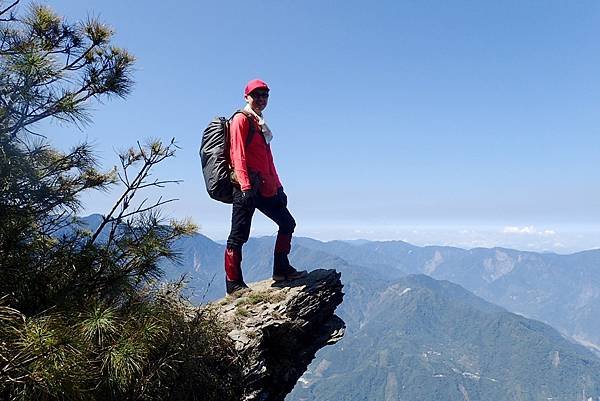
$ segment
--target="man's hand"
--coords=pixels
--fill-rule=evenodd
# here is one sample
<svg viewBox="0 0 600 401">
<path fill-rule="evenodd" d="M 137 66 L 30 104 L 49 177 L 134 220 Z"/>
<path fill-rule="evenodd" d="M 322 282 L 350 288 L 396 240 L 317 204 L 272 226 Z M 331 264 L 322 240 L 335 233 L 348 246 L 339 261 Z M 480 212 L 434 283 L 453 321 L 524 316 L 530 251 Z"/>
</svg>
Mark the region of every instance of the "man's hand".
<svg viewBox="0 0 600 401">
<path fill-rule="evenodd" d="M 284 191 L 283 188 L 284 187 L 279 187 L 277 192 L 277 196 L 280 203 L 285 207 L 287 207 L 288 201 L 287 196 Z"/>
</svg>

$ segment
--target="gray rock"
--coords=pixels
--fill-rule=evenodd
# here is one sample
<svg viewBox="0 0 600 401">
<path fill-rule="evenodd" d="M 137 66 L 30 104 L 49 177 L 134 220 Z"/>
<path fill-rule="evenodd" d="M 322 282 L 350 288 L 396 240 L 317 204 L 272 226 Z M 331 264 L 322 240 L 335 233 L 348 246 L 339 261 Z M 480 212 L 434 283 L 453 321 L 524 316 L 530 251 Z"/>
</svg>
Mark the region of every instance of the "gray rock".
<svg viewBox="0 0 600 401">
<path fill-rule="evenodd" d="M 283 401 L 305 371 L 319 349 L 327 345 L 334 344 L 344 336 L 345 324 L 334 312 L 343 299 L 342 284 L 340 278 L 341 274 L 333 270 L 320 270 L 313 271 L 304 279 L 280 283 L 269 280 L 256 283 L 250 285 L 251 291 L 237 298 L 229 297 L 216 302 L 211 305 L 229 329 L 229 337 L 234 341 L 235 347 L 244 363 L 244 401 Z"/>
</svg>

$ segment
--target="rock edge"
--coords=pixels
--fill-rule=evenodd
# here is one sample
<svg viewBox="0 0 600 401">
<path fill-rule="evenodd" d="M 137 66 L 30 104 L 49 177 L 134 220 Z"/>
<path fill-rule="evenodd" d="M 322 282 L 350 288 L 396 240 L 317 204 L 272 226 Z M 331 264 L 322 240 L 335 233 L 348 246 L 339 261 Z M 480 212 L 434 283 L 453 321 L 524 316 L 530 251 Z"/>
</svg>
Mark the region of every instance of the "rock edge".
<svg viewBox="0 0 600 401">
<path fill-rule="evenodd" d="M 283 401 L 286 395 L 290 393 L 320 348 L 337 342 L 344 336 L 345 324 L 334 312 L 343 299 L 341 274 L 334 270 L 319 269 L 310 272 L 306 278 L 277 284 L 272 279 L 250 284 L 251 291 L 237 298 L 227 297 L 213 304 L 217 309 L 217 314 L 229 330 L 228 336 L 234 341 L 235 347 L 243 361 L 244 401 Z"/>
</svg>

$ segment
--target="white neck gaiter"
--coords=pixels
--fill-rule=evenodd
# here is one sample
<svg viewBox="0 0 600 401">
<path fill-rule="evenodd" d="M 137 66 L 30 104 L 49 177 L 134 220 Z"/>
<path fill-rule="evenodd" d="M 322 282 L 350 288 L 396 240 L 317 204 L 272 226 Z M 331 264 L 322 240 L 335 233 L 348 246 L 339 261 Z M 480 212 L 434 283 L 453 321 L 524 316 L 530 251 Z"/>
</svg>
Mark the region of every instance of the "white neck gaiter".
<svg viewBox="0 0 600 401">
<path fill-rule="evenodd" d="M 246 104 L 245 108 L 244 106 L 244 111 L 250 113 L 254 116 L 255 116 L 258 121 L 258 123 L 267 144 L 269 144 L 273 138 L 273 135 L 267 124 L 263 117 L 263 116 L 257 114 L 249 105 L 250 104 Z"/>
</svg>

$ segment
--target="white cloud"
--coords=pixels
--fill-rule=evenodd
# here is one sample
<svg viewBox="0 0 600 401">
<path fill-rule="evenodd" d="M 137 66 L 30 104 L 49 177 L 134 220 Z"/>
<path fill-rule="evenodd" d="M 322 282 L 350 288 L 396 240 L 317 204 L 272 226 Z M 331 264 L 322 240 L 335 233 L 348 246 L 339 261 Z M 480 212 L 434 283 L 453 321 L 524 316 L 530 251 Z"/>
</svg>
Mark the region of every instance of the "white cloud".
<svg viewBox="0 0 600 401">
<path fill-rule="evenodd" d="M 537 233 L 537 231 L 534 226 L 527 226 L 523 227 L 513 226 L 505 226 L 503 230 L 503 233 L 508 234 L 533 234 Z"/>
<path fill-rule="evenodd" d="M 505 226 L 503 230 L 503 234 L 518 234 L 533 235 L 537 235 L 547 237 L 556 235 L 556 231 L 551 229 L 546 229 L 542 231 L 537 230 L 534 226 L 530 225 L 528 226 L 519 227 L 517 226 Z"/>
</svg>

